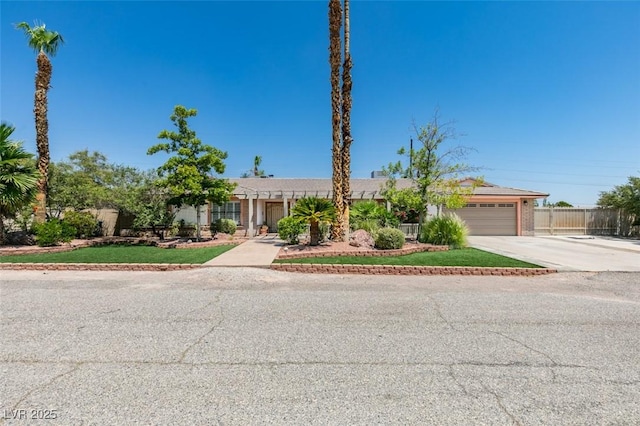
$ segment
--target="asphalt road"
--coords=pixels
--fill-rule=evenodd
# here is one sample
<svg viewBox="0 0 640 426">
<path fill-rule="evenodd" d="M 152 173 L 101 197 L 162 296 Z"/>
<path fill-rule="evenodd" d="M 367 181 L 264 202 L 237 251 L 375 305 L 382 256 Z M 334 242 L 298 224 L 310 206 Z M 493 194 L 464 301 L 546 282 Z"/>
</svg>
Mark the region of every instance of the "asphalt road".
<svg viewBox="0 0 640 426">
<path fill-rule="evenodd" d="M 639 424 L 640 418 L 640 273 L 565 273 L 533 278 L 495 277 L 400 277 L 316 276 L 243 268 L 215 268 L 180 272 L 0 272 L 0 415 L 2 424 L 240 424 L 487 424 L 496 425 L 581 424 Z"/>
</svg>

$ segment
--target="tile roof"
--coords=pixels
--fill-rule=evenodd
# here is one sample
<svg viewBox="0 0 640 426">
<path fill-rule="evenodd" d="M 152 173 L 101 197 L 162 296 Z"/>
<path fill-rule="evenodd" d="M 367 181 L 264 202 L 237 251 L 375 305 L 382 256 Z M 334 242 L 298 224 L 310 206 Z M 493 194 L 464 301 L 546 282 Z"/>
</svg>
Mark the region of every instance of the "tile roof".
<svg viewBox="0 0 640 426">
<path fill-rule="evenodd" d="M 332 180 L 328 178 L 232 178 L 228 180 L 237 184 L 233 194 L 240 198 L 245 198 L 251 195 L 258 198 L 297 198 L 305 196 L 316 196 L 326 198 L 332 198 Z M 362 179 L 351 179 L 351 189 L 354 199 L 382 199 L 381 192 L 387 178 L 364 178 Z M 500 187 L 485 182 L 484 186 L 475 187 L 474 195 L 489 195 L 516 196 L 537 198 L 549 196 L 548 194 L 512 188 Z M 411 187 L 411 179 L 398 179 L 396 186 L 401 189 Z"/>
</svg>

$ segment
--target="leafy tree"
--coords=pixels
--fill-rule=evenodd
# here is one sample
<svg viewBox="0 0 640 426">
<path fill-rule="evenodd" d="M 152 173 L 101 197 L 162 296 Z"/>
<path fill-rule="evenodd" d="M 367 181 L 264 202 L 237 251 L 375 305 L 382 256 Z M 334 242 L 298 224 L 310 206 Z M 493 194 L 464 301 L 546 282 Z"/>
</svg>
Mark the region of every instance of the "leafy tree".
<svg viewBox="0 0 640 426">
<path fill-rule="evenodd" d="M 64 42 L 62 37 L 59 33 L 47 30 L 45 24 L 30 26 L 25 22 L 21 22 L 15 27 L 24 31 L 28 40 L 28 44 L 37 54 L 37 71 L 35 81 L 35 96 L 34 107 L 36 134 L 36 142 L 38 154 L 38 169 L 40 173 L 40 178 L 38 182 L 38 205 L 36 211 L 36 219 L 42 223 L 46 218 L 46 213 L 48 189 L 48 177 L 50 156 L 48 136 L 48 120 L 47 116 L 48 104 L 47 92 L 51 86 L 52 66 L 48 56 L 55 56 L 59 48 Z"/>
<path fill-rule="evenodd" d="M 335 219 L 335 207 L 330 201 L 314 197 L 303 197 L 297 201 L 292 209 L 292 217 L 300 220 L 309 223 L 310 227 L 310 245 L 314 246 L 319 244 L 320 234 L 320 224 L 330 222 Z"/>
<path fill-rule="evenodd" d="M 188 127 L 187 119 L 197 115 L 197 110 L 178 105 L 170 117 L 178 131 L 162 130 L 157 138 L 169 141 L 157 144 L 149 148 L 148 154 L 152 155 L 158 152 L 175 153 L 158 170 L 160 177 L 158 184 L 167 189 L 169 197 L 169 204 L 177 206 L 188 205 L 196 207 L 196 237 L 200 240 L 200 211 L 199 207 L 208 201 L 217 204 L 222 204 L 228 201 L 235 185 L 224 179 L 210 176 L 212 170 L 218 174 L 224 173 L 225 167 L 223 160 L 227 158 L 227 153 L 211 146 L 204 144 L 196 137 L 196 133 Z"/>
<path fill-rule="evenodd" d="M 437 206 L 437 215 L 441 213 L 442 207 L 457 208 L 463 207 L 467 199 L 473 192 L 474 186 L 462 186 L 461 181 L 464 176 L 478 169 L 462 162 L 471 149 L 459 145 L 447 149 L 443 146 L 448 140 L 457 138 L 457 134 L 451 123 L 440 124 L 437 110 L 433 120 L 425 126 L 418 128 L 414 123 L 414 129 L 416 133 L 419 147 L 407 149 L 403 147 L 397 152 L 400 155 L 409 157 L 409 167 L 404 167 L 401 161 L 391 163 L 383 169 L 388 178 L 384 191 L 385 199 L 392 201 L 400 199 L 411 201 L 411 207 L 418 210 L 420 227 L 424 224 L 426 219 L 427 205 Z M 413 184 L 411 188 L 402 190 L 396 188 L 397 177 L 410 178 Z"/>
<path fill-rule="evenodd" d="M 551 205 L 554 207 L 573 207 L 573 205 L 565 201 L 559 201 Z"/>
<path fill-rule="evenodd" d="M 114 183 L 114 171 L 115 167 L 107 162 L 107 157 L 98 152 L 90 152 L 86 150 L 82 150 L 69 155 L 68 160 L 52 164 L 50 176 L 50 188 L 48 202 L 49 212 L 52 217 L 59 217 L 60 213 L 69 208 L 76 210 L 91 208 L 97 209 L 111 207 L 117 208 L 113 189 Z"/>
<path fill-rule="evenodd" d="M 156 171 L 148 171 L 146 172 L 139 172 L 135 175 L 131 175 L 120 187 L 120 196 L 118 202 L 121 211 L 130 214 L 134 216 L 133 227 L 137 229 L 151 228 L 152 232 L 158 237 L 163 240 L 167 231 L 171 226 L 175 218 L 175 214 L 168 209 L 168 191 L 164 188 L 159 187 L 157 183 L 159 178 Z"/>
<path fill-rule="evenodd" d="M 640 177 L 629 176 L 627 184 L 616 186 L 610 191 L 601 192 L 597 204 L 602 207 L 606 207 L 620 209 L 625 213 L 631 217 L 633 226 L 640 225 Z"/>
<path fill-rule="evenodd" d="M 22 208 L 30 204 L 34 199 L 37 189 L 37 183 L 39 175 L 34 163 L 32 155 L 24 151 L 20 142 L 15 142 L 10 139 L 15 128 L 3 122 L 0 126 L 0 244 L 5 243 L 4 218 L 12 217 Z"/>
</svg>

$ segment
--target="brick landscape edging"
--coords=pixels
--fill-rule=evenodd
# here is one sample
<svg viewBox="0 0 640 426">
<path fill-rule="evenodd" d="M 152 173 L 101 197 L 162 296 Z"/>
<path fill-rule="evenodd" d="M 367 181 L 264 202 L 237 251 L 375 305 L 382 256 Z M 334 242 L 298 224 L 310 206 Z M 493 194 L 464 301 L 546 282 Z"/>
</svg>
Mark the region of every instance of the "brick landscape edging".
<svg viewBox="0 0 640 426">
<path fill-rule="evenodd" d="M 338 274 L 386 275 L 472 275 L 477 276 L 482 275 L 505 276 L 532 276 L 543 275 L 558 272 L 554 269 L 544 268 L 518 268 L 496 267 L 472 267 L 426 266 L 384 265 L 364 265 L 342 264 L 309 264 L 287 263 L 275 263 L 271 265 L 271 269 L 287 272 Z"/>
<path fill-rule="evenodd" d="M 288 259 L 296 259 L 316 257 L 336 257 L 341 256 L 370 257 L 397 256 L 423 252 L 430 252 L 449 251 L 449 246 L 440 246 L 425 244 L 415 246 L 406 246 L 400 249 L 382 250 L 378 249 L 365 251 L 335 251 L 317 252 L 311 251 L 307 252 L 291 253 L 284 254 L 281 250 L 275 259 L 283 260 Z"/>
<path fill-rule="evenodd" d="M 0 270 L 43 270 L 66 271 L 170 271 L 195 269 L 205 267 L 200 264 L 117 264 L 97 263 L 93 264 L 87 263 L 0 263 Z"/>
</svg>

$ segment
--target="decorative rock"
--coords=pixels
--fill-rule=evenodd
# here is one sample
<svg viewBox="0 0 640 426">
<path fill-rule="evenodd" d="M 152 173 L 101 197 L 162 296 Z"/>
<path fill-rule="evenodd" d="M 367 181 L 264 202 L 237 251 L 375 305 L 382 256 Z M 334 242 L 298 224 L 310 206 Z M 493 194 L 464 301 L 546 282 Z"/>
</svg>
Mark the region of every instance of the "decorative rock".
<svg viewBox="0 0 640 426">
<path fill-rule="evenodd" d="M 22 231 L 17 231 L 13 232 L 6 233 L 6 238 L 8 245 L 23 245 L 30 246 L 35 245 L 35 240 L 34 236 L 26 232 Z"/>
<path fill-rule="evenodd" d="M 349 243 L 351 246 L 367 248 L 373 249 L 375 242 L 373 238 L 367 231 L 363 230 L 356 230 L 350 234 L 350 239 Z"/>
</svg>

